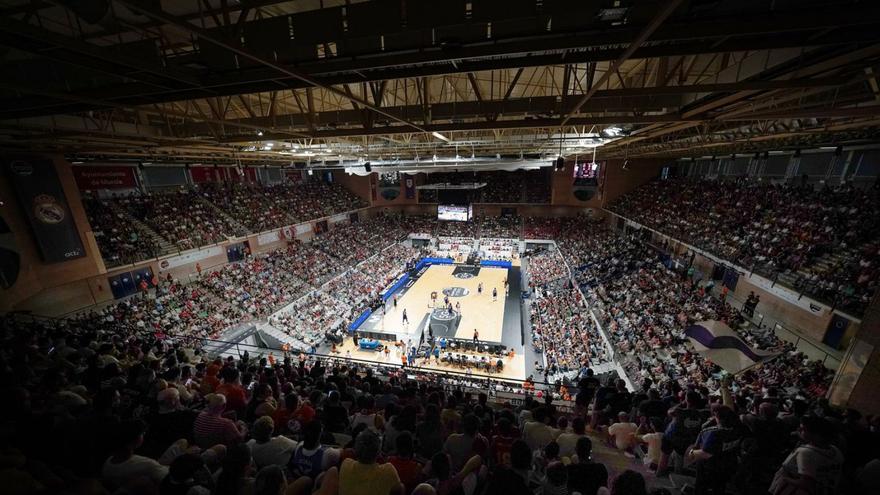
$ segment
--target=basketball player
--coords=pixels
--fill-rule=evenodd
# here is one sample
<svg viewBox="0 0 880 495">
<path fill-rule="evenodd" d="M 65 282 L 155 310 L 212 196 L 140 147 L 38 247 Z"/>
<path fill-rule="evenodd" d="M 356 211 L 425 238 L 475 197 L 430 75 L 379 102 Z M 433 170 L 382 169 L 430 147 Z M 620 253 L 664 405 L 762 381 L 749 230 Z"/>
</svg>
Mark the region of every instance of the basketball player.
<svg viewBox="0 0 880 495">
<path fill-rule="evenodd" d="M 497 301 L 497 288 L 493 288 L 492 294 L 493 302 Z"/>
<path fill-rule="evenodd" d="M 478 289 L 478 295 L 480 295 L 482 294 L 483 286 L 482 282 L 480 282 L 479 281 L 477 291 Z"/>
<path fill-rule="evenodd" d="M 409 321 L 406 310 L 404 307 L 402 314 L 402 322 L 404 325 L 408 325 L 409 323 Z"/>
<path fill-rule="evenodd" d="M 456 312 L 460 315 L 461 313 L 460 306 L 460 302 L 456 302 L 455 307 Z"/>
<path fill-rule="evenodd" d="M 477 344 L 479 340 L 479 334 L 477 329 L 476 328 L 474 329 L 473 340 L 474 344 Z"/>
</svg>

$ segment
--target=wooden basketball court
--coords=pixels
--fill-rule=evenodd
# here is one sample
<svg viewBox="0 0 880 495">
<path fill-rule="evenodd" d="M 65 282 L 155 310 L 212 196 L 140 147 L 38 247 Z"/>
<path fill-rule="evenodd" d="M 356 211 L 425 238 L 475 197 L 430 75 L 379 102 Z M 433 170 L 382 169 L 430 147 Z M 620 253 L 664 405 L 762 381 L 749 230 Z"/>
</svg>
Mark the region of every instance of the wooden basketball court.
<svg viewBox="0 0 880 495">
<path fill-rule="evenodd" d="M 477 276 L 470 278 L 458 278 L 452 275 L 456 265 L 433 265 L 398 299 L 397 308 L 389 301 L 385 315 L 384 328 L 388 331 L 396 331 L 400 334 L 410 333 L 417 329 L 412 326 L 419 325 L 426 313 L 432 309 L 431 293 L 436 291 L 438 307 L 443 304 L 444 298 L 443 290 L 454 287 L 464 289 L 468 293 L 460 297 L 450 297 L 449 301 L 455 307 L 456 303 L 460 304 L 461 319 L 455 337 L 461 339 L 472 339 L 474 330 L 478 329 L 480 341 L 501 342 L 502 338 L 505 298 L 504 280 L 508 275 L 508 270 L 500 268 L 482 267 Z M 402 321 L 402 313 L 405 308 L 410 323 L 406 327 Z M 492 288 L 497 288 L 498 294 L 497 300 L 493 302 Z M 482 281 L 483 287 L 482 294 L 478 294 L 478 286 Z"/>
<path fill-rule="evenodd" d="M 448 297 L 454 308 L 458 302 L 462 317 L 455 335 L 457 339 L 473 339 L 474 328 L 478 329 L 480 341 L 502 343 L 505 309 L 505 295 L 504 280 L 510 273 L 508 269 L 492 267 L 481 267 L 477 275 L 466 278 L 454 275 L 457 265 L 432 265 L 413 284 L 399 295 L 396 309 L 391 299 L 387 302 L 385 314 L 370 323 L 383 331 L 396 334 L 399 339 L 417 340 L 426 320 L 426 315 L 433 310 L 431 293 L 436 291 L 438 308 L 444 303 L 444 289 L 456 288 L 455 294 L 464 294 L 459 297 Z M 469 371 L 475 376 L 490 376 L 504 379 L 525 380 L 525 362 L 522 345 L 515 345 L 513 357 L 503 356 L 504 368 L 500 373 L 487 374 L 474 368 Z M 391 353 L 387 356 L 383 353 L 354 347 L 352 340 L 347 339 L 337 349 L 340 356 L 381 362 L 400 363 L 400 350 L 390 344 Z M 444 362 L 437 363 L 433 357 L 427 361 L 422 357 L 418 357 L 416 366 L 428 369 L 466 373 L 467 369 L 451 365 Z M 456 351 L 456 354 L 490 358 L 488 354 Z M 404 324 L 401 319 L 405 308 L 410 323 Z M 497 300 L 493 301 L 492 288 L 498 288 Z M 483 286 L 482 294 L 477 291 L 480 282 Z M 374 316 L 381 315 L 381 311 L 375 311 Z"/>
</svg>

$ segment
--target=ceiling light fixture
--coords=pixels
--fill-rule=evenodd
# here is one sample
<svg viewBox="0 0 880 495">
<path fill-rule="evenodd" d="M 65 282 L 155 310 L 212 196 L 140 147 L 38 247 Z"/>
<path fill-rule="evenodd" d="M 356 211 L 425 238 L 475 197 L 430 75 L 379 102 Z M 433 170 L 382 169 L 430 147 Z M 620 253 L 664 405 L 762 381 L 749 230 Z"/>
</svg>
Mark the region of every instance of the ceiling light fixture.
<svg viewBox="0 0 880 495">
<path fill-rule="evenodd" d="M 449 138 L 438 132 L 434 131 L 433 133 L 432 131 L 432 136 L 445 142 L 449 142 L 450 141 Z"/>
</svg>

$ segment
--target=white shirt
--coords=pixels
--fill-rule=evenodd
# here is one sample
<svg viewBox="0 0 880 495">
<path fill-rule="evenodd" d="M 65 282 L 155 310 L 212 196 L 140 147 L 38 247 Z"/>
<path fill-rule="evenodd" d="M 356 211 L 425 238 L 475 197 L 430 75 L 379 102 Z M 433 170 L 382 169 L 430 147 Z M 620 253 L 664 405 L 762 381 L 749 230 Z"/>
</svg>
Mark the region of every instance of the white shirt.
<svg viewBox="0 0 880 495">
<path fill-rule="evenodd" d="M 532 451 L 542 449 L 552 441 L 559 435 L 559 431 L 545 424 L 534 421 L 527 421 L 523 428 L 523 439 Z"/>
<path fill-rule="evenodd" d="M 661 453 L 661 446 L 663 435 L 664 434 L 659 432 L 657 433 L 650 433 L 641 436 L 641 440 L 647 444 L 647 453 L 644 459 L 645 464 L 659 464 Z"/>
<path fill-rule="evenodd" d="M 104 464 L 102 470 L 102 477 L 105 482 L 115 488 L 123 486 L 137 478 L 146 477 L 158 485 L 168 473 L 168 467 L 163 466 L 153 459 L 137 455 L 133 455 L 128 459 L 120 463 L 114 463 L 111 456 Z"/>
<path fill-rule="evenodd" d="M 620 450 L 625 450 L 632 445 L 633 435 L 638 431 L 638 426 L 633 423 L 615 423 L 608 427 L 608 435 L 614 437 L 616 446 Z"/>
<path fill-rule="evenodd" d="M 254 439 L 249 440 L 247 443 L 251 450 L 254 463 L 259 469 L 269 465 L 277 465 L 286 466 L 298 443 L 284 436 L 277 436 L 264 443 L 259 443 Z"/>
<path fill-rule="evenodd" d="M 843 461 L 843 456 L 839 449 L 834 446 L 824 449 L 810 445 L 805 445 L 795 449 L 785 460 L 776 475 L 770 489 L 770 493 L 777 493 L 782 474 L 791 478 L 798 478 L 802 476 L 807 476 L 815 480 L 817 484 L 816 494 L 822 495 L 836 493 L 840 478 Z"/>
</svg>

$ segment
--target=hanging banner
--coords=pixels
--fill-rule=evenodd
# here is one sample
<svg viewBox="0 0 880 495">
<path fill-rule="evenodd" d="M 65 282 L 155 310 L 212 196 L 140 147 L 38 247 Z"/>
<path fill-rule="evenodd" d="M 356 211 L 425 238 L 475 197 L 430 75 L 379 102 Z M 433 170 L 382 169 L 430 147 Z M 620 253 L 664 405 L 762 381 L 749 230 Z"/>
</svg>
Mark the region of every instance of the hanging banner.
<svg viewBox="0 0 880 495">
<path fill-rule="evenodd" d="M 414 199 L 416 190 L 414 176 L 408 174 L 404 176 L 405 196 L 406 199 Z"/>
<path fill-rule="evenodd" d="M 300 224 L 295 226 L 295 230 L 296 234 L 303 234 L 312 231 L 312 225 L 308 223 L 304 223 L 306 224 Z"/>
<path fill-rule="evenodd" d="M 135 172 L 135 168 L 130 166 L 73 166 L 72 171 L 79 190 L 115 189 L 129 189 L 137 187 Z"/>
<path fill-rule="evenodd" d="M 4 168 L 9 178 L 14 192 L 30 226 L 42 258 L 45 262 L 52 263 L 64 261 L 85 256 L 85 250 L 53 162 L 46 159 L 12 159 L 4 162 Z"/>
</svg>

